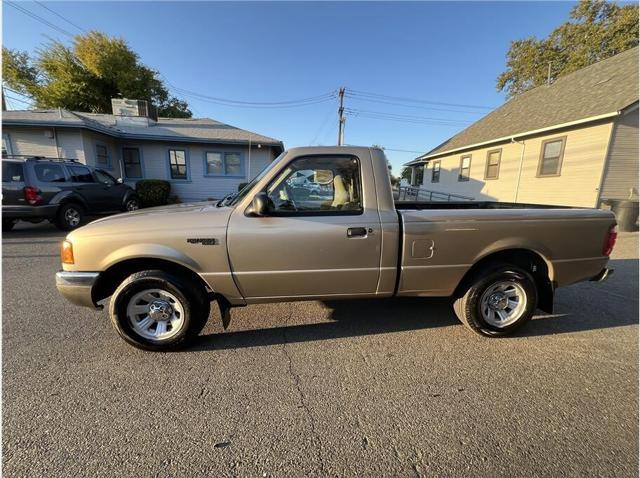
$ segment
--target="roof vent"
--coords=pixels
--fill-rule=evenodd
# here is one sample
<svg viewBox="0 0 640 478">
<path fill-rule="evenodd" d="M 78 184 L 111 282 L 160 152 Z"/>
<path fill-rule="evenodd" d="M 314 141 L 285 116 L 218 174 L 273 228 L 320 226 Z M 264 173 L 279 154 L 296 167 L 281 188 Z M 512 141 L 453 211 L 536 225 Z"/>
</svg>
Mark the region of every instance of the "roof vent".
<svg viewBox="0 0 640 478">
<path fill-rule="evenodd" d="M 122 98 L 111 98 L 113 115 L 116 116 L 116 124 L 126 126 L 149 126 L 158 120 L 156 107 L 147 101 L 143 100 L 137 100 Z"/>
</svg>

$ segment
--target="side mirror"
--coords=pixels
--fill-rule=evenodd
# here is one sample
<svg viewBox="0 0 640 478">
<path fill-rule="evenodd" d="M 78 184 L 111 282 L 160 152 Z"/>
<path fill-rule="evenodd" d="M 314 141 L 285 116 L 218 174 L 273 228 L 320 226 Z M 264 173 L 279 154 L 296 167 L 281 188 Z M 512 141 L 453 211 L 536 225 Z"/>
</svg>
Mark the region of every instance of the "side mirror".
<svg viewBox="0 0 640 478">
<path fill-rule="evenodd" d="M 258 192 L 254 197 L 250 206 L 246 211 L 246 215 L 252 217 L 263 217 L 268 216 L 272 209 L 271 205 L 271 201 L 266 192 Z"/>
<path fill-rule="evenodd" d="M 117 178 L 117 180 L 116 180 L 118 184 L 122 184 L 123 183 L 123 179 L 121 178 Z"/>
</svg>

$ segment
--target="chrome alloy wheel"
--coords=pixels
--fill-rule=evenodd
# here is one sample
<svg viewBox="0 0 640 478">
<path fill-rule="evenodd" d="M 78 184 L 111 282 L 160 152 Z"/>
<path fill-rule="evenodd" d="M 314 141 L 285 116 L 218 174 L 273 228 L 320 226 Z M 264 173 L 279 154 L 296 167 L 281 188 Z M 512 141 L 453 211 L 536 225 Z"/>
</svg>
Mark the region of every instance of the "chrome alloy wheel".
<svg viewBox="0 0 640 478">
<path fill-rule="evenodd" d="M 134 211 L 139 209 L 139 201 L 135 199 L 130 199 L 126 202 L 125 207 L 125 209 L 128 211 Z"/>
<path fill-rule="evenodd" d="M 79 225 L 81 217 L 79 211 L 73 208 L 68 208 L 64 213 L 65 222 L 70 226 L 74 227 L 78 225 Z"/>
<path fill-rule="evenodd" d="M 134 295 L 130 300 L 127 306 L 127 316 L 129 323 L 137 334 L 146 339 L 154 341 L 162 341 L 171 338 L 179 332 L 184 324 L 185 316 L 183 305 L 173 294 L 161 289 L 146 289 Z"/>
<path fill-rule="evenodd" d="M 484 319 L 489 325 L 498 328 L 503 328 L 516 322 L 522 315 L 526 309 L 527 301 L 527 297 L 523 288 L 517 283 L 510 281 L 500 281 L 489 286 L 482 295 L 480 302 L 481 312 Z"/>
</svg>

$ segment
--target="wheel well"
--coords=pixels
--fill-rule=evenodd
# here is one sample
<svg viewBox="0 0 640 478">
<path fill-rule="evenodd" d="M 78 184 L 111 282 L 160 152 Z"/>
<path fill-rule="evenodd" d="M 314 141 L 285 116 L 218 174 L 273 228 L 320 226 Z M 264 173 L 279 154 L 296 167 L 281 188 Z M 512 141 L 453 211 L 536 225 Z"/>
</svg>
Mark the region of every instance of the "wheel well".
<svg viewBox="0 0 640 478">
<path fill-rule="evenodd" d="M 203 292 L 211 299 L 213 293 L 207 283 L 196 273 L 192 270 L 179 264 L 167 260 L 152 258 L 140 258 L 126 260 L 113 265 L 100 274 L 99 278 L 92 290 L 92 296 L 94 304 L 112 295 L 115 290 L 126 278 L 135 273 L 146 270 L 160 270 L 190 280 L 194 283 L 202 287 Z"/>
<path fill-rule="evenodd" d="M 538 292 L 538 308 L 552 314 L 553 304 L 554 286 L 551 280 L 549 268 L 544 258 L 539 254 L 528 249 L 509 249 L 496 252 L 486 256 L 474 264 L 467 272 L 458 285 L 454 294 L 457 297 L 463 295 L 464 291 L 472 280 L 483 272 L 498 264 L 508 264 L 517 266 L 525 270 L 531 274 L 535 281 Z"/>
</svg>

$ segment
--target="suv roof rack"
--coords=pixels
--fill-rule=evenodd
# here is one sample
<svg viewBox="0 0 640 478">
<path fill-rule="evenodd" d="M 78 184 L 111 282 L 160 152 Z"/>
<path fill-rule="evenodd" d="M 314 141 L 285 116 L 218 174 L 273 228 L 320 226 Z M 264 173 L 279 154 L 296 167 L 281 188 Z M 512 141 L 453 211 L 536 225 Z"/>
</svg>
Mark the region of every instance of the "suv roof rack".
<svg viewBox="0 0 640 478">
<path fill-rule="evenodd" d="M 28 155 L 4 154 L 6 155 L 2 155 L 2 159 L 7 159 L 30 160 L 43 161 L 66 162 L 79 163 L 79 159 L 75 158 L 47 157 L 44 156 Z"/>
</svg>

